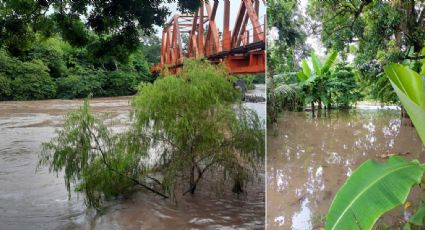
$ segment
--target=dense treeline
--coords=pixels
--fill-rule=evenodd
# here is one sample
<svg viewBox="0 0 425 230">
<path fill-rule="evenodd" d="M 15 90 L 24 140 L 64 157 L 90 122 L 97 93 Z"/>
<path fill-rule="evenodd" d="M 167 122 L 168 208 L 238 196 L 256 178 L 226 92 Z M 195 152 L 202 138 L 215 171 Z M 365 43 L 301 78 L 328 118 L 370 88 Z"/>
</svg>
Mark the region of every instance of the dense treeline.
<svg viewBox="0 0 425 230">
<path fill-rule="evenodd" d="M 100 61 L 90 58 L 90 53 L 85 49 L 75 49 L 66 42 L 56 37 L 41 41 L 24 55 L 18 57 L 14 57 L 4 50 L 0 50 L 0 100 L 22 100 L 37 99 L 60 98 L 78 98 L 85 97 L 91 93 L 95 96 L 110 96 L 127 95 L 135 93 L 136 86 L 142 81 L 152 81 L 152 76 L 148 68 L 151 63 L 157 61 L 152 57 L 146 56 L 145 53 L 148 48 L 151 54 L 153 49 L 159 49 L 158 39 L 154 38 L 150 39 L 151 44 L 143 45 L 129 56 L 129 60 L 124 63 L 120 63 L 114 60 Z"/>
<path fill-rule="evenodd" d="M 36 46 L 28 51 L 24 54 L 17 57 L 13 56 L 5 50 L 0 50 L 0 100 L 22 100 L 37 99 L 60 98 L 78 98 L 85 97 L 91 93 L 95 96 L 110 96 L 127 95 L 135 93 L 136 86 L 142 81 L 152 81 L 152 76 L 148 68 L 150 63 L 158 61 L 153 57 L 145 56 L 146 49 L 151 53 L 153 48 L 159 50 L 158 38 L 150 38 L 147 44 L 142 46 L 129 56 L 128 61 L 120 63 L 112 59 L 104 61 L 100 61 L 90 57 L 90 53 L 86 49 L 78 48 L 74 48 L 64 41 L 57 37 L 53 37 L 44 40 L 40 40 Z"/>
<path fill-rule="evenodd" d="M 134 93 L 136 85 L 142 81 L 151 81 L 152 77 L 148 70 L 149 65 L 158 62 L 160 45 L 159 39 L 154 36 L 154 26 L 161 26 L 170 13 L 168 8 L 162 5 L 162 1 L 120 1 L 116 0 L 108 1 L 67 1 L 45 0 L 41 1 L 29 0 L 8 0 L 0 2 L 0 100 L 18 100 L 85 97 L 91 93 L 95 96 L 107 96 L 126 95 Z M 177 2 L 179 10 L 184 12 L 196 9 L 199 5 L 199 1 L 174 1 L 167 2 Z"/>
</svg>

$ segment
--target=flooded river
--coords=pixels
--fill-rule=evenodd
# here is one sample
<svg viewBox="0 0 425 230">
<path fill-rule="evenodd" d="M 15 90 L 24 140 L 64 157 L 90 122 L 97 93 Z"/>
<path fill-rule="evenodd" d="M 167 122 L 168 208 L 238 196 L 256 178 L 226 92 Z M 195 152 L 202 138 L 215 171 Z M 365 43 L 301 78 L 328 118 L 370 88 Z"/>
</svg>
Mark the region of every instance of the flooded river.
<svg viewBox="0 0 425 230">
<path fill-rule="evenodd" d="M 381 156 L 390 153 L 404 153 L 407 158 L 425 160 L 425 151 L 413 127 L 402 126 L 400 122 L 400 110 L 379 110 L 375 108 L 353 110 L 349 112 L 332 112 L 329 117 L 318 119 L 312 119 L 310 113 L 304 112 L 285 112 L 278 120 L 277 132 L 269 128 L 267 138 L 267 229 L 292 229 L 296 230 L 317 229 L 324 227 L 323 221 L 334 195 L 354 169 L 367 159 L 375 159 L 382 161 Z M 400 224 L 411 212 L 412 207 L 405 209 L 399 208 L 389 213 L 377 225 L 392 227 Z M 418 188 L 408 197 L 409 201 L 417 201 L 419 197 Z"/>
<path fill-rule="evenodd" d="M 69 201 L 62 176 L 57 176 L 49 173 L 47 169 L 42 169 L 36 172 L 36 167 L 41 143 L 47 141 L 54 136 L 54 130 L 62 125 L 64 114 L 68 111 L 77 108 L 82 104 L 82 100 L 46 100 L 42 101 L 10 102 L 0 102 L 0 229 L 235 229 L 239 228 L 248 229 L 261 229 L 264 225 L 264 180 L 248 186 L 247 196 L 238 197 L 226 191 L 222 193 L 213 195 L 201 189 L 195 196 L 187 196 L 175 203 L 146 193 L 141 192 L 125 199 L 121 198 L 108 203 L 104 213 L 100 214 L 85 207 L 81 195 L 74 193 Z M 125 127 L 128 120 L 129 108 L 129 97 L 117 97 L 92 99 L 91 104 L 92 110 L 96 112 L 110 112 L 115 124 L 113 128 L 119 129 Z M 265 107 L 259 112 L 264 114 Z"/>
</svg>

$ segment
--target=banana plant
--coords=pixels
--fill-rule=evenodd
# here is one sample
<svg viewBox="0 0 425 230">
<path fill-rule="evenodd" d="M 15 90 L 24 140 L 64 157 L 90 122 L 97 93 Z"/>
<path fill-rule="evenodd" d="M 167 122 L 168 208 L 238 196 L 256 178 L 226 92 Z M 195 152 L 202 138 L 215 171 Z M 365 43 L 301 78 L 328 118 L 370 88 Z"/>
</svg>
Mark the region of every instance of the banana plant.
<svg viewBox="0 0 425 230">
<path fill-rule="evenodd" d="M 422 164 L 417 160 L 408 161 L 398 156 L 394 156 L 389 158 L 386 163 L 379 163 L 369 159 L 356 169 L 337 193 L 328 212 L 326 222 L 326 229 L 330 230 L 337 229 L 371 229 L 376 221 L 385 213 L 392 209 L 405 203 L 408 195 L 412 187 L 420 183 L 425 171 L 425 164 Z M 384 68 L 385 73 L 388 77 L 401 102 L 410 116 L 415 127 L 424 145 L 425 143 L 425 95 L 424 86 L 425 82 L 423 73 L 418 73 L 400 64 L 390 64 Z M 425 214 L 423 203 L 414 216 L 409 220 L 404 229 L 410 229 L 410 224 L 418 225 L 422 225 Z"/>
<path fill-rule="evenodd" d="M 423 76 L 425 76 L 425 59 L 423 59 L 422 62 L 422 66 L 420 74 Z M 422 51 L 422 56 L 425 56 L 425 48 L 423 48 Z"/>
<path fill-rule="evenodd" d="M 332 76 L 330 73 L 330 69 L 336 60 L 338 53 L 335 51 L 331 52 L 323 64 L 316 55 L 313 50 L 310 55 L 311 60 L 312 64 L 312 69 L 309 65 L 306 59 L 303 59 L 301 63 L 301 70 L 297 74 L 299 81 L 300 87 L 304 88 L 305 96 L 305 104 L 311 103 L 313 115 L 314 115 L 314 103 L 318 102 L 320 110 L 322 101 L 326 104 L 330 101 L 328 89 L 327 85 L 328 81 Z"/>
</svg>

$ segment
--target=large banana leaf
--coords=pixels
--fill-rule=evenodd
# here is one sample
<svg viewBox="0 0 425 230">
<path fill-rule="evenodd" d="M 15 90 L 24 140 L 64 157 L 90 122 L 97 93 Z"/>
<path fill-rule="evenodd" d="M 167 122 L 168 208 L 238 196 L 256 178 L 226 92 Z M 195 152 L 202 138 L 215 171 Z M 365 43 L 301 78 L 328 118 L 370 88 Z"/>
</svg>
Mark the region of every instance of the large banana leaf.
<svg viewBox="0 0 425 230">
<path fill-rule="evenodd" d="M 302 82 L 308 79 L 308 78 L 304 73 L 300 71 L 300 72 L 297 73 L 297 75 L 298 79 Z"/>
<path fill-rule="evenodd" d="M 422 79 L 419 74 L 405 66 L 398 64 L 391 64 L 384 67 L 385 72 L 390 79 L 391 83 L 401 102 L 408 113 L 423 143 L 425 144 L 425 98 L 424 83 Z"/>
<path fill-rule="evenodd" d="M 323 73 L 322 69 L 322 65 L 319 59 L 315 53 L 316 52 L 312 51 L 310 57 L 311 55 L 311 58 L 313 66 L 314 71 L 316 75 L 321 75 Z"/>
<path fill-rule="evenodd" d="M 330 68 L 336 60 L 337 58 L 338 52 L 334 51 L 332 51 L 332 52 L 327 58 L 324 63 L 323 67 L 322 68 L 322 73 L 326 73 Z"/>
<path fill-rule="evenodd" d="M 393 156 L 385 163 L 380 163 L 370 160 L 366 161 L 357 169 L 353 173 L 338 192 L 335 197 L 329 210 L 326 221 L 326 229 L 330 230 L 371 229 L 378 218 L 386 212 L 404 203 L 412 186 L 416 184 L 420 183 L 424 170 L 422 165 L 417 161 L 407 161 L 402 158 L 397 156 Z"/>
<path fill-rule="evenodd" d="M 423 224 L 423 220 L 425 216 L 425 207 L 423 201 L 420 201 L 419 207 L 418 208 L 415 214 L 410 218 L 409 222 L 413 224 L 418 226 L 422 226 Z"/>
<path fill-rule="evenodd" d="M 423 59 L 422 62 L 422 66 L 421 70 L 420 75 L 425 76 L 425 59 Z M 422 56 L 425 56 L 425 48 L 423 48 L 422 51 Z"/>
<path fill-rule="evenodd" d="M 312 72 L 309 66 L 308 65 L 307 61 L 304 58 L 302 61 L 302 71 L 304 75 L 308 78 L 311 76 Z"/>
</svg>

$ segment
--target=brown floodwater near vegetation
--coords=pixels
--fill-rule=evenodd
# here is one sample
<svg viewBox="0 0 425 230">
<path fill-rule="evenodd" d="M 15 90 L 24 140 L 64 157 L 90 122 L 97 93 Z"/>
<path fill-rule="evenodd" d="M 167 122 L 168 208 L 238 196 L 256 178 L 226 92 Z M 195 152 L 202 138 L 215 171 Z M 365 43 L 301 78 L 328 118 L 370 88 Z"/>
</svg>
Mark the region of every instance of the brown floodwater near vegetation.
<svg viewBox="0 0 425 230">
<path fill-rule="evenodd" d="M 65 113 L 82 105 L 82 100 L 43 100 L 45 101 L 0 102 L 0 229 L 238 229 L 264 229 L 265 218 L 264 201 L 264 178 L 248 185 L 246 194 L 238 197 L 228 190 L 216 191 L 201 188 L 194 196 L 187 195 L 176 202 L 160 198 L 142 190 L 124 198 L 120 197 L 107 202 L 106 207 L 102 213 L 86 208 L 82 194 L 74 193 L 69 201 L 62 176 L 49 173 L 47 168 L 43 168 L 35 172 L 41 143 L 50 140 L 54 135 L 54 130 L 61 127 Z M 111 128 L 118 131 L 124 129 L 128 124 L 130 108 L 129 103 L 129 97 L 116 97 L 114 98 L 100 98 L 92 99 L 90 103 L 92 112 L 110 112 Z"/>
<path fill-rule="evenodd" d="M 277 126 L 268 128 L 267 143 L 267 200 L 266 204 L 267 212 L 266 220 L 268 229 L 291 229 L 298 230 L 324 228 L 324 219 L 336 192 L 357 167 L 367 159 L 373 159 L 384 162 L 383 156 L 393 153 L 400 153 L 408 159 L 417 159 L 425 163 L 425 149 L 413 127 L 401 125 L 400 118 L 400 111 L 393 109 L 381 109 L 368 107 L 344 112 L 333 111 L 327 117 L 313 119 L 309 112 L 285 112 L 278 120 Z M 400 226 L 403 221 L 411 215 L 413 209 L 417 207 L 421 194 L 420 189 L 416 187 L 407 199 L 412 206 L 405 205 L 406 209 L 401 207 L 392 211 L 379 220 L 376 226 L 385 226 L 389 228 Z"/>
</svg>

